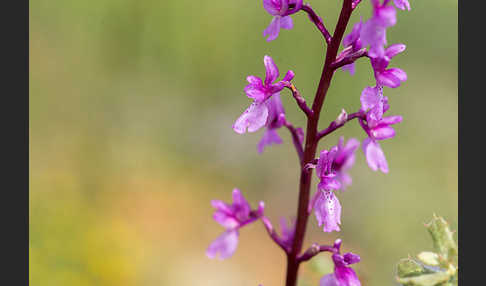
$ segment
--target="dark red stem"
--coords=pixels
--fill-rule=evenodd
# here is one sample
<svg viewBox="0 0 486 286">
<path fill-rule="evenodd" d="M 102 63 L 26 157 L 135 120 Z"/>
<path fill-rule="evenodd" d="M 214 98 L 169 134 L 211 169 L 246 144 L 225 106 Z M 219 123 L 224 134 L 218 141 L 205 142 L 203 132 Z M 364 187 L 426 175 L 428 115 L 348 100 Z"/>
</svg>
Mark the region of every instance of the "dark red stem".
<svg viewBox="0 0 486 286">
<path fill-rule="evenodd" d="M 295 234 L 291 250 L 287 255 L 287 265 L 286 286 L 296 286 L 299 267 L 301 262 L 299 259 L 303 244 L 309 215 L 307 211 L 310 195 L 310 190 L 312 174 L 312 170 L 305 170 L 304 166 L 314 160 L 318 142 L 317 131 L 319 118 L 323 103 L 327 93 L 334 71 L 331 66 L 335 60 L 345 31 L 352 12 L 352 0 L 343 0 L 343 4 L 337 24 L 333 35 L 329 43 L 323 69 L 312 107 L 313 115 L 307 119 L 307 128 L 303 160 L 301 166 L 301 174 L 300 181 L 297 217 Z"/>
</svg>

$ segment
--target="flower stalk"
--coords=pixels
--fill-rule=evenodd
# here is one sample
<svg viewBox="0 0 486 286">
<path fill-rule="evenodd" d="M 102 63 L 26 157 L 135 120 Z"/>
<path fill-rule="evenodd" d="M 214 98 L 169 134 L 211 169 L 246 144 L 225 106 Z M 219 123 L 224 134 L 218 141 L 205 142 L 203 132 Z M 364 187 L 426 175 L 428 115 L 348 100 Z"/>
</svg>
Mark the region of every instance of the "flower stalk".
<svg viewBox="0 0 486 286">
<path fill-rule="evenodd" d="M 338 22 L 326 53 L 325 61 L 315 98 L 312 106 L 313 116 L 308 119 L 304 153 L 302 166 L 311 162 L 315 157 L 318 141 L 317 130 L 321 110 L 334 73 L 331 66 L 338 53 L 339 46 L 343 37 L 350 17 L 352 13 L 352 0 L 344 0 Z M 287 256 L 287 263 L 286 286 L 295 286 L 297 282 L 297 277 L 300 264 L 298 257 L 301 251 L 305 235 L 309 214 L 307 210 L 309 204 L 312 170 L 309 173 L 302 168 L 300 174 L 300 180 L 295 239 L 291 251 Z"/>
</svg>

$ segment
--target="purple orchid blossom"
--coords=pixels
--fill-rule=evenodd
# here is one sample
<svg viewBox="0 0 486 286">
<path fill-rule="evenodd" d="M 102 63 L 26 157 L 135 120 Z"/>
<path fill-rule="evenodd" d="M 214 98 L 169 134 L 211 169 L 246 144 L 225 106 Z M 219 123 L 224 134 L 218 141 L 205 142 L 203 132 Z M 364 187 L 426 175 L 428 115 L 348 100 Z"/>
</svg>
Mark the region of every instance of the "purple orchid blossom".
<svg viewBox="0 0 486 286">
<path fill-rule="evenodd" d="M 362 286 L 355 272 L 349 265 L 357 263 L 360 261 L 360 256 L 349 252 L 343 255 L 336 253 L 333 254 L 332 257 L 334 264 L 334 272 L 326 275 L 321 278 L 320 282 L 320 286 Z"/>
<path fill-rule="evenodd" d="M 326 150 L 321 151 L 319 159 L 316 168 L 316 173 L 320 179 L 317 190 L 309 206 L 310 209 L 314 208 L 316 218 L 320 227 L 323 225 L 324 232 L 340 231 L 341 217 L 341 205 L 333 191 L 342 189 L 351 184 L 352 180 L 347 173 L 354 163 L 355 159 L 354 153 L 358 148 L 360 144 L 357 139 L 351 138 L 344 146 L 344 138 L 340 137 L 338 145 L 331 148 L 330 151 Z"/>
<path fill-rule="evenodd" d="M 358 121 L 368 136 L 363 142 L 363 149 L 368 164 L 371 169 L 375 171 L 379 169 L 384 173 L 389 173 L 388 165 L 382 149 L 377 141 L 392 138 L 395 136 L 395 131 L 390 125 L 396 124 L 402 121 L 402 116 L 393 116 L 383 117 L 383 114 L 389 109 L 388 98 L 383 96 L 383 88 L 378 86 L 379 87 L 368 87 L 364 89 L 361 96 L 362 110 L 367 111 L 366 116 L 366 122 L 361 119 Z"/>
<path fill-rule="evenodd" d="M 250 205 L 242 195 L 240 190 L 235 188 L 232 193 L 233 199 L 233 203 L 230 205 L 220 200 L 214 200 L 210 202 L 216 210 L 213 215 L 213 219 L 226 228 L 226 231 L 210 244 L 205 254 L 210 258 L 215 258 L 219 252 L 221 260 L 231 257 L 237 248 L 239 234 L 238 230 L 245 225 L 257 220 L 263 216 L 264 208 L 263 202 L 260 202 L 258 209 L 256 211 L 252 211 Z"/>
<path fill-rule="evenodd" d="M 273 16 L 272 20 L 267 28 L 263 32 L 264 37 L 268 36 L 267 41 L 275 40 L 278 36 L 281 28 L 289 30 L 293 28 L 293 23 L 292 18 L 289 16 L 299 11 L 302 6 L 303 0 L 263 0 L 263 5 L 266 11 Z"/>
<path fill-rule="evenodd" d="M 234 131 L 240 134 L 245 133 L 248 129 L 248 132 L 254 132 L 258 130 L 266 124 L 269 113 L 269 109 L 268 105 L 275 109 L 275 102 L 268 104 L 264 104 L 272 95 L 277 94 L 284 88 L 284 82 L 291 81 L 294 75 L 293 71 L 288 71 L 283 80 L 276 83 L 272 83 L 279 77 L 279 71 L 272 58 L 266 55 L 264 58 L 264 63 L 266 71 L 266 75 L 264 83 L 259 77 L 253 76 L 248 76 L 246 80 L 250 83 L 245 88 L 245 92 L 248 97 L 253 99 L 254 101 L 236 121 L 233 126 Z"/>
</svg>

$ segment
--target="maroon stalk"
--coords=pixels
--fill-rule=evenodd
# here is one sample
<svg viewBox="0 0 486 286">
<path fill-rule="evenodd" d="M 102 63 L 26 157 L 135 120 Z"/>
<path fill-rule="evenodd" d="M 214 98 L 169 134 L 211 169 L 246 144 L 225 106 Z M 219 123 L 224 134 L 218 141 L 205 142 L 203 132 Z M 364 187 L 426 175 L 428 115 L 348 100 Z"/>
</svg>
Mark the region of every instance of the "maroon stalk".
<svg viewBox="0 0 486 286">
<path fill-rule="evenodd" d="M 299 256 L 302 249 L 309 214 L 307 210 L 309 202 L 312 170 L 305 170 L 304 166 L 314 160 L 318 142 L 317 130 L 320 113 L 325 98 L 334 72 L 332 65 L 336 58 L 339 47 L 353 9 L 353 0 L 344 0 L 337 25 L 328 47 L 326 54 L 325 62 L 316 94 L 312 107 L 313 115 L 308 117 L 307 124 L 307 132 L 305 142 L 304 154 L 301 166 L 301 174 L 300 181 L 297 217 L 295 235 L 291 250 L 287 255 L 287 265 L 286 286 L 296 286 L 299 267 L 302 261 Z"/>
<path fill-rule="evenodd" d="M 317 140 L 319 140 L 325 136 L 333 132 L 343 126 L 344 126 L 344 124 L 353 119 L 358 118 L 362 119 L 366 119 L 366 113 L 363 111 L 359 111 L 348 115 L 348 117 L 341 123 L 336 122 L 338 121 L 332 121 L 329 126 L 325 129 L 317 133 Z"/>
</svg>

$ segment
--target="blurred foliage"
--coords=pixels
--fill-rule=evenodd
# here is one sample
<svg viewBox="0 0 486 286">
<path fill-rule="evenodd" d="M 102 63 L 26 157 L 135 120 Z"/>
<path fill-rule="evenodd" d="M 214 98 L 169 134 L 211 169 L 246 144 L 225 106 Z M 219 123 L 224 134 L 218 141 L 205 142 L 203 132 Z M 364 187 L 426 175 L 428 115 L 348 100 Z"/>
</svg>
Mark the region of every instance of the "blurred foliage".
<svg viewBox="0 0 486 286">
<path fill-rule="evenodd" d="M 418 254 L 416 259 L 409 257 L 400 261 L 397 266 L 397 281 L 403 285 L 412 286 L 458 286 L 458 246 L 453 237 L 453 233 L 450 229 L 448 224 L 442 217 L 438 217 L 434 214 L 432 221 L 426 226 L 432 238 L 435 252 L 424 251 Z"/>
<path fill-rule="evenodd" d="M 263 55 L 272 55 L 282 74 L 290 68 L 296 73 L 294 82 L 308 102 L 312 100 L 322 68 L 325 49 L 319 33 L 303 13 L 294 16 L 295 29 L 282 31 L 277 40 L 267 43 L 261 34 L 272 18 L 263 10 L 261 1 L 117 0 L 87 0 L 81 1 L 31 0 L 30 8 L 30 282 L 37 285 L 259 285 L 282 285 L 285 271 L 285 259 L 279 248 L 272 244 L 260 224 L 253 224 L 242 230 L 237 253 L 226 262 L 207 260 L 204 249 L 222 230 L 211 218 L 210 198 L 229 199 L 232 188 L 239 187 L 253 205 L 264 199 L 268 216 L 275 221 L 280 216 L 293 216 L 296 210 L 298 167 L 290 136 L 283 129 L 280 133 L 285 142 L 258 155 L 255 147 L 262 133 L 237 135 L 230 126 L 250 102 L 243 92 L 247 74 L 264 75 Z M 457 227 L 457 2 L 450 0 L 412 1 L 412 12 L 398 12 L 398 24 L 387 32 L 389 43 L 402 42 L 407 45 L 407 51 L 394 59 L 392 63 L 408 72 L 408 80 L 401 88 L 384 90 L 391 103 L 390 114 L 402 114 L 405 120 L 396 127 L 397 137 L 382 144 L 390 166 L 390 174 L 375 173 L 368 168 L 360 151 L 352 171 L 353 185 L 338 195 L 343 207 L 342 229 L 340 233 L 322 233 L 313 217 L 309 223 L 307 244 L 314 242 L 328 243 L 342 237 L 344 250 L 360 254 L 362 260 L 355 268 L 364 285 L 390 285 L 394 280 L 394 263 L 405 253 L 418 253 L 427 239 L 409 234 L 421 231 L 420 224 L 433 210 L 451 219 L 452 228 Z M 322 112 L 321 127 L 326 126 L 344 108 L 350 113 L 358 108 L 361 89 L 374 83 L 368 61 L 359 61 L 355 77 L 340 71 L 336 73 Z M 310 0 L 311 4 L 332 32 L 341 1 Z M 339 136 L 365 138 L 359 126 L 354 122 L 322 142 L 320 149 L 336 144 Z M 281 93 L 288 117 L 297 126 L 304 125 L 304 118 L 288 93 Z M 302 268 L 303 284 L 316 286 L 320 277 L 306 263 Z M 370 16 L 370 4 L 364 0 L 352 19 L 352 23 Z"/>
</svg>

